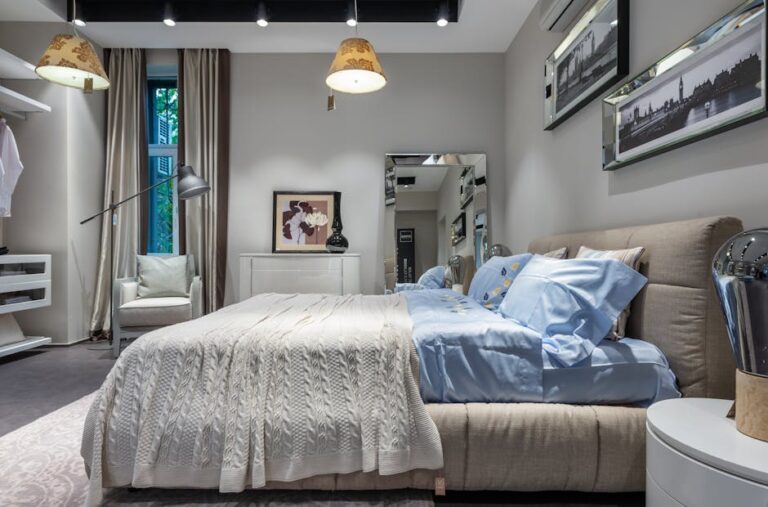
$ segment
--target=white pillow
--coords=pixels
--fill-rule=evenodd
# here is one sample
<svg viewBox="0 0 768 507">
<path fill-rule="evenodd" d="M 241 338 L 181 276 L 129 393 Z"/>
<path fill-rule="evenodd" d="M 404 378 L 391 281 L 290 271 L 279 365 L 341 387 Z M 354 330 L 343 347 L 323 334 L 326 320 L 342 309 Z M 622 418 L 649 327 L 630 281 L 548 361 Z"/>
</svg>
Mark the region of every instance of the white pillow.
<svg viewBox="0 0 768 507">
<path fill-rule="evenodd" d="M 137 259 L 138 263 L 138 277 L 139 281 L 138 292 L 138 298 L 157 297 L 187 297 L 189 289 L 187 256 L 173 256 L 169 257 L 155 256 L 146 256 L 138 255 Z"/>
</svg>

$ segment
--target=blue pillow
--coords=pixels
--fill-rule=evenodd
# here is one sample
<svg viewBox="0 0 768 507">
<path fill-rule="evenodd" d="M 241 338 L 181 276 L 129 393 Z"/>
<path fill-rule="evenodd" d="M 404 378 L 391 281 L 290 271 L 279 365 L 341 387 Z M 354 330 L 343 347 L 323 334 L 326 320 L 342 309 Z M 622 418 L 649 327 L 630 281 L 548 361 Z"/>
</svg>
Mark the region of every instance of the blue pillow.
<svg viewBox="0 0 768 507">
<path fill-rule="evenodd" d="M 417 281 L 418 284 L 427 289 L 435 289 L 444 288 L 445 282 L 445 266 L 435 266 L 426 271 Z"/>
<path fill-rule="evenodd" d="M 607 259 L 581 259 L 559 260 L 535 256 L 520 274 L 500 305 L 500 311 L 503 316 L 542 334 L 544 348 L 552 358 L 564 366 L 571 366 L 590 356 L 594 348 L 606 335 L 619 315 L 648 281 L 645 277 L 620 261 Z"/>
<path fill-rule="evenodd" d="M 533 256 L 527 253 L 505 257 L 492 257 L 481 266 L 474 276 L 467 294 L 486 308 L 496 312 L 512 283 Z"/>
</svg>

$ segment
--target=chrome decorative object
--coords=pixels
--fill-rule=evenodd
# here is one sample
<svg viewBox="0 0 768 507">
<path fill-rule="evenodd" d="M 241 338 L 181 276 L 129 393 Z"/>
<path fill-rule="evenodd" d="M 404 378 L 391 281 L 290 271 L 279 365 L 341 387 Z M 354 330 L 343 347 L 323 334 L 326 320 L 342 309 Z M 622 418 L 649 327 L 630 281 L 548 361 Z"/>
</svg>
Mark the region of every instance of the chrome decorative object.
<svg viewBox="0 0 768 507">
<path fill-rule="evenodd" d="M 453 289 L 459 292 L 463 292 L 463 284 L 466 274 L 467 267 L 465 258 L 459 255 L 455 255 L 449 258 L 448 263 L 451 273 L 451 279 L 453 282 Z"/>
<path fill-rule="evenodd" d="M 503 257 L 507 257 L 513 254 L 510 249 L 504 245 L 500 244 L 494 244 L 489 248 L 487 252 L 487 256 L 486 260 L 496 256 Z"/>
<path fill-rule="evenodd" d="M 713 279 L 721 304 L 738 368 L 747 373 L 768 377 L 768 227 L 741 233 L 728 240 L 720 249 L 716 255 L 713 264 Z"/>
</svg>

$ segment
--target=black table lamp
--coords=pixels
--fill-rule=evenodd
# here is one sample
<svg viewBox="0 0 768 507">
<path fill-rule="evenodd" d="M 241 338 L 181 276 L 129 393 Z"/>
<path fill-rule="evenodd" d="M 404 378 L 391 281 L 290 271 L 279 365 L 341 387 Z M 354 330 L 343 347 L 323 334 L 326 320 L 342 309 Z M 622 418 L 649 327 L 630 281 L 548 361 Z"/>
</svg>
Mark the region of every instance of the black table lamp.
<svg viewBox="0 0 768 507">
<path fill-rule="evenodd" d="M 111 203 L 107 208 L 87 218 L 80 222 L 81 225 L 95 219 L 108 212 L 111 212 L 111 221 L 113 229 L 117 224 L 117 210 L 120 206 L 133 199 L 161 185 L 174 179 L 178 178 L 177 194 L 180 199 L 185 200 L 197 197 L 210 191 L 210 185 L 202 178 L 197 176 L 191 166 L 179 164 L 177 172 L 171 176 L 148 187 L 118 202 L 114 202 L 114 191 L 112 192 Z M 110 270 L 109 302 L 110 328 L 111 328 L 114 315 L 113 308 L 113 296 L 114 268 L 113 264 L 114 246 L 114 230 L 110 234 L 110 256 L 109 260 Z M 110 329 L 110 339 L 112 334 Z"/>
</svg>

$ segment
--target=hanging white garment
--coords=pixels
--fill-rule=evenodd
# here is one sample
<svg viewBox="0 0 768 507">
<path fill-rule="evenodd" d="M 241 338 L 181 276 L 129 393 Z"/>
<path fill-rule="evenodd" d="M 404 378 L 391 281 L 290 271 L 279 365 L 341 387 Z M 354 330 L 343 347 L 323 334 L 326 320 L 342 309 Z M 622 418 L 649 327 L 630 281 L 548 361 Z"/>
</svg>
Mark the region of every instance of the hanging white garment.
<svg viewBox="0 0 768 507">
<path fill-rule="evenodd" d="M 17 145 L 13 133 L 10 128 L 6 123 L 4 119 L 0 119 L 0 217 L 11 217 L 11 197 L 17 183 L 20 175 L 24 168 L 20 158 Z"/>
</svg>

